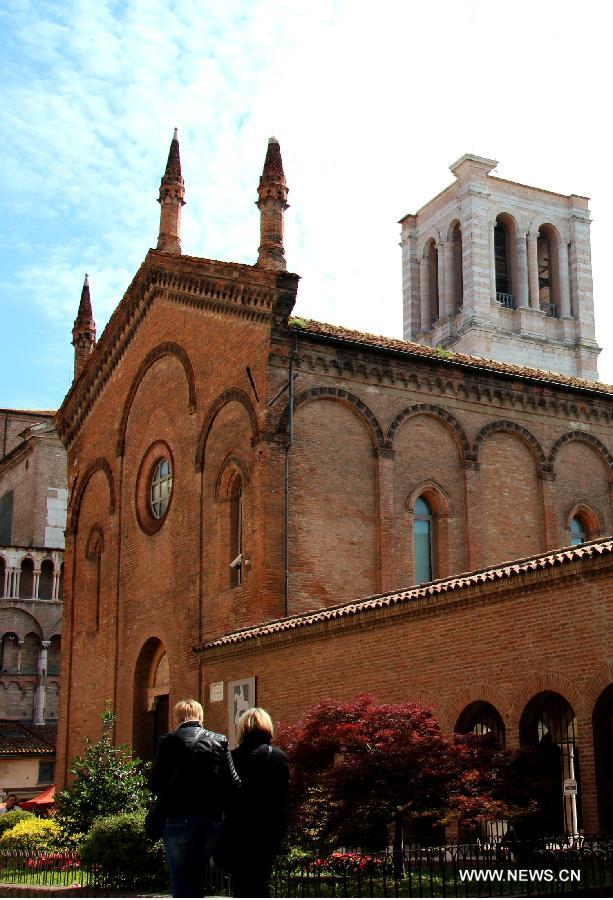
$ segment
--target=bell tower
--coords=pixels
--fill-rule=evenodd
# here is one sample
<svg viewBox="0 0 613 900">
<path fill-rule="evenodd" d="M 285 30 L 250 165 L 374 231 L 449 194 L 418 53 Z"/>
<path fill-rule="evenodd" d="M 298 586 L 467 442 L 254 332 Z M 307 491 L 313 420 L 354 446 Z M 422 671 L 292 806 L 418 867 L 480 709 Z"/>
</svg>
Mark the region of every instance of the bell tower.
<svg viewBox="0 0 613 900">
<path fill-rule="evenodd" d="M 449 167 L 456 180 L 414 214 L 408 214 L 401 220 L 402 234 L 404 337 L 408 340 L 522 366 L 527 366 L 592 380 L 598 379 L 597 360 L 600 349 L 595 341 L 588 199 L 579 195 L 564 195 L 502 179 L 492 174 L 498 161 L 466 154 Z"/>
</svg>

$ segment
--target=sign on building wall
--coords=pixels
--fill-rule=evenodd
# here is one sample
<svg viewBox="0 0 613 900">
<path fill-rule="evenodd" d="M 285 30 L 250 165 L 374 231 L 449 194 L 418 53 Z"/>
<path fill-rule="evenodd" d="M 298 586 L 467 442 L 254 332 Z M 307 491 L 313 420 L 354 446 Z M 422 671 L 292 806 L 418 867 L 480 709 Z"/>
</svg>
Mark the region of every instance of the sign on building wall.
<svg viewBox="0 0 613 900">
<path fill-rule="evenodd" d="M 224 683 L 222 682 L 210 683 L 209 694 L 209 702 L 218 702 L 223 700 L 224 694 Z"/>
<path fill-rule="evenodd" d="M 228 729 L 228 734 L 229 744 L 231 748 L 236 747 L 236 726 L 242 713 L 256 705 L 256 678 L 255 676 L 236 681 L 230 682 L 228 686 L 228 712 L 229 716 Z"/>
</svg>

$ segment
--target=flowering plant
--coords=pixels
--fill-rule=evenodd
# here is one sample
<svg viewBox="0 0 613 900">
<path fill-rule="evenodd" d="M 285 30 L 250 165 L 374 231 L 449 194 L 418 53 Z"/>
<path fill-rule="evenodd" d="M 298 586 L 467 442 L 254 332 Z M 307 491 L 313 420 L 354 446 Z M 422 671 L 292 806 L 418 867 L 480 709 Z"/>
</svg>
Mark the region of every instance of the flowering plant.
<svg viewBox="0 0 613 900">
<path fill-rule="evenodd" d="M 323 874 L 346 875 L 382 875 L 387 859 L 379 856 L 352 851 L 353 852 L 335 852 L 326 857 L 318 858 L 313 865 Z"/>
</svg>

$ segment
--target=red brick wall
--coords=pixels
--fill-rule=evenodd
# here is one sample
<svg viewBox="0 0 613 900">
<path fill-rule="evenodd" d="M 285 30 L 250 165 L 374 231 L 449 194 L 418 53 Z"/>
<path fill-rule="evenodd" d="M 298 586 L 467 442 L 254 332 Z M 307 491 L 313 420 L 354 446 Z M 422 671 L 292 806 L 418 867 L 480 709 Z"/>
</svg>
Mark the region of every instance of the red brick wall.
<svg viewBox="0 0 613 900">
<path fill-rule="evenodd" d="M 512 560 L 540 552 L 543 548 L 541 487 L 537 475 L 534 454 L 521 438 L 508 433 L 494 433 L 484 441 L 479 454 L 481 493 L 481 509 L 470 509 L 470 517 L 479 517 L 481 525 L 481 565 L 492 565 L 503 560 Z"/>
<path fill-rule="evenodd" d="M 271 323 L 257 318 L 251 309 L 196 308 L 197 284 L 176 303 L 162 292 L 145 314 L 69 449 L 69 483 L 73 489 L 73 514 L 89 466 L 104 459 L 113 484 L 113 512 L 106 477 L 97 471 L 82 497 L 75 534 L 68 539 L 64 642 L 73 651 L 65 656 L 63 679 L 72 665 L 71 691 L 64 690 L 59 746 L 70 735 L 69 756 L 78 750 L 85 733 L 98 733 L 97 715 L 108 698 L 117 703 L 117 738 L 132 743 L 136 662 L 148 640 L 160 641 L 169 655 L 170 703 L 199 691 L 198 661 L 192 646 L 225 632 L 284 616 L 284 432 L 276 429 L 288 395 L 268 404 L 286 380 L 290 340 L 270 340 Z M 443 369 L 443 363 L 389 358 L 352 349 L 317 345 L 302 339 L 298 354 L 296 396 L 313 389 L 321 394 L 297 406 L 290 466 L 290 612 L 336 604 L 414 581 L 407 497 L 422 483 L 439 486 L 451 512 L 436 522 L 440 576 L 527 554 L 558 543 L 560 510 L 569 502 L 565 490 L 588 493 L 604 520 L 611 524 L 604 465 L 579 448 L 589 466 L 576 469 L 573 443 L 559 451 L 555 482 L 540 477 L 547 454 L 558 438 L 581 425 L 612 447 L 612 427 L 585 402 L 578 410 L 570 392 L 549 390 L 546 413 L 539 405 L 545 390 L 523 381 Z M 344 635 L 315 648 L 312 660 L 292 669 L 290 645 L 269 669 L 264 654 L 255 658 L 266 702 L 286 704 L 288 717 L 311 698 L 309 668 L 322 666 L 321 682 L 338 692 L 363 686 L 400 696 L 409 682 L 435 699 L 459 684 L 519 685 L 533 648 L 513 643 L 534 624 L 521 604 L 503 622 L 487 608 L 454 618 L 438 613 L 388 654 L 386 629 L 374 638 L 370 627 L 347 643 Z M 157 440 L 166 440 L 174 459 L 173 499 L 167 520 L 157 534 L 144 533 L 136 519 L 136 479 L 145 452 Z M 217 491 L 221 468 L 231 454 L 244 470 L 244 551 L 250 560 L 241 587 L 228 587 L 228 503 Z M 79 624 L 92 566 L 84 557 L 85 540 L 94 521 L 105 531 L 100 629 L 92 635 L 71 628 L 73 606 Z M 559 616 L 542 611 L 534 639 L 536 665 L 547 673 L 568 650 L 576 622 L 557 606 Z M 531 446 L 516 434 L 496 431 L 483 439 L 477 459 L 474 443 L 483 426 L 503 420 L 535 435 Z M 440 411 L 409 416 L 392 436 L 388 430 L 402 410 L 425 404 Z M 143 375 L 143 361 L 165 340 L 178 345 L 182 352 L 159 354 Z M 131 395 L 123 455 L 117 455 L 118 434 Z M 335 681 L 349 651 L 354 659 L 351 677 Z M 204 681 L 229 680 L 229 670 L 209 671 Z M 180 354 L 193 370 L 193 398 Z M 248 365 L 256 383 L 257 401 L 245 371 Z M 69 757 L 61 750 L 60 777 Z M 249 670 L 237 664 L 237 678 Z"/>
<path fill-rule="evenodd" d="M 595 537 L 600 533 L 609 535 L 613 530 L 613 520 L 611 514 L 611 477 L 605 460 L 599 451 L 583 443 L 571 442 L 561 448 L 556 458 L 554 468 L 555 476 L 556 512 L 560 545 L 570 543 L 570 533 L 567 527 L 569 514 L 578 503 L 598 512 L 603 528 L 588 536 Z"/>
<path fill-rule="evenodd" d="M 202 652 L 203 676 L 201 695 L 205 701 L 205 719 L 212 728 L 227 729 L 227 702 L 209 702 L 209 683 L 257 676 L 257 701 L 278 721 L 295 721 L 306 708 L 326 698 L 344 700 L 366 690 L 383 703 L 416 699 L 433 706 L 444 730 L 450 734 L 465 706 L 476 700 L 488 701 L 498 710 L 505 725 L 507 746 L 519 747 L 519 720 L 530 698 L 545 690 L 559 692 L 573 707 L 578 720 L 578 738 L 585 797 L 592 798 L 584 808 L 586 830 L 598 830 L 595 818 L 591 714 L 598 695 L 612 679 L 608 638 L 612 622 L 610 602 L 613 580 L 610 557 L 603 563 L 567 566 L 568 572 L 542 572 L 465 589 L 432 599 L 425 608 L 414 603 L 357 615 Z"/>
<path fill-rule="evenodd" d="M 372 442 L 364 424 L 351 409 L 336 401 L 326 400 L 308 403 L 297 410 L 294 425 L 294 439 L 290 459 L 290 613 L 337 603 L 374 593 L 380 589 L 378 551 L 378 528 L 376 508 L 376 463 Z"/>
<path fill-rule="evenodd" d="M 260 563 L 246 573 L 244 586 L 229 595 L 218 592 L 221 566 L 217 524 L 210 514 L 225 504 L 202 502 L 212 494 L 222 461 L 231 449 L 243 454 L 252 470 L 246 516 L 253 558 L 262 561 L 266 541 L 277 540 L 273 530 L 264 528 L 260 521 L 266 506 L 265 492 L 253 488 L 263 478 L 253 460 L 255 454 L 261 469 L 260 450 L 254 449 L 249 416 L 237 402 L 224 406 L 213 422 L 206 445 L 204 472 L 195 466 L 199 438 L 215 401 L 228 389 L 237 389 L 256 405 L 245 369 L 249 365 L 260 394 L 262 416 L 266 411 L 267 376 L 266 367 L 269 325 L 174 305 L 159 299 L 152 307 L 69 451 L 69 479 L 76 482 L 71 512 L 89 466 L 101 459 L 108 465 L 114 484 L 114 509 L 111 514 L 105 476 L 97 471 L 84 493 L 76 523 L 77 532 L 67 540 L 67 581 L 64 620 L 65 643 L 73 649 L 64 659 L 64 684 L 72 664 L 72 689 L 63 693 L 59 743 L 62 772 L 70 756 L 79 750 L 84 735 L 99 733 L 99 714 L 108 698 L 115 701 L 118 718 L 117 738 L 133 743 L 133 696 L 136 661 L 147 640 L 159 639 L 168 653 L 172 702 L 198 691 L 198 662 L 191 649 L 200 640 L 202 628 L 222 630 L 233 622 L 270 610 L 271 581 Z M 173 498 L 166 522 L 156 534 L 144 534 L 136 519 L 136 486 L 139 467 L 148 448 L 156 440 L 167 441 L 174 463 Z M 85 559 L 85 542 L 94 520 L 105 533 L 104 571 L 100 626 L 97 634 L 84 633 L 78 623 L 87 620 L 80 607 L 90 602 L 91 562 Z M 185 369 L 175 354 L 162 355 L 146 370 L 133 393 L 144 359 L 169 336 L 185 351 L 193 367 L 196 408 L 191 410 Z M 116 455 L 122 417 L 132 388 L 132 401 L 126 427 L 124 456 Z M 282 599 L 275 589 L 276 614 L 282 614 Z M 70 629 L 73 604 L 76 628 Z M 63 750 L 69 733 L 68 752 Z"/>
<path fill-rule="evenodd" d="M 395 455 L 393 465 L 394 477 L 393 494 L 396 573 L 394 583 L 397 588 L 414 582 L 414 560 L 412 535 L 413 519 L 409 506 L 413 504 L 417 496 L 424 495 L 434 513 L 443 513 L 438 516 L 434 545 L 435 549 L 434 574 L 436 578 L 466 570 L 465 531 L 465 500 L 464 477 L 458 445 L 448 428 L 438 419 L 431 416 L 419 415 L 405 420 L 398 431 L 394 443 Z"/>
</svg>

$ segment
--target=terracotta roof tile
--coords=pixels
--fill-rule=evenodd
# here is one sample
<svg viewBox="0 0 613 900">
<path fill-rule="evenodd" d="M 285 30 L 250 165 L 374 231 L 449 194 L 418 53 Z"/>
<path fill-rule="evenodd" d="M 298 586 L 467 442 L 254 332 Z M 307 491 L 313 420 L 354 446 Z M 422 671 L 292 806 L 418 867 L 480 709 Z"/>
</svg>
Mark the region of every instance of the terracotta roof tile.
<svg viewBox="0 0 613 900">
<path fill-rule="evenodd" d="M 607 395 L 613 394 L 613 385 L 590 381 L 545 370 L 515 365 L 426 346 L 413 342 L 365 333 L 343 327 L 295 317 L 289 320 L 293 330 L 318 337 L 326 338 L 352 344 L 367 346 L 381 350 L 407 354 L 414 356 L 433 359 L 439 362 L 473 368 L 490 372 L 516 376 L 558 386 L 563 386 L 592 391 Z"/>
<path fill-rule="evenodd" d="M 365 611 L 410 603 L 416 605 L 435 596 L 485 583 L 516 577 L 531 571 L 542 570 L 613 553 L 613 537 L 574 547 L 562 548 L 549 553 L 503 563 L 498 566 L 459 575 L 420 586 L 411 587 L 405 590 L 369 597 L 334 607 L 321 608 L 315 611 L 272 621 L 224 635 L 217 639 L 204 643 L 195 649 L 202 650 L 239 643 L 263 636 L 299 628 L 320 622 L 345 617 Z"/>
<path fill-rule="evenodd" d="M 0 408 L 0 413 L 4 413 L 21 414 L 30 416 L 34 415 L 39 416 L 51 417 L 55 415 L 56 410 L 47 409 L 47 410 L 34 409 Z"/>
<path fill-rule="evenodd" d="M 53 725 L 36 725 L 6 720 L 0 720 L 0 756 L 13 755 L 43 755 L 54 756 L 56 752 L 56 745 L 57 727 Z"/>
</svg>

